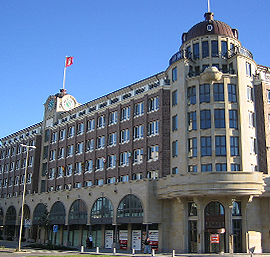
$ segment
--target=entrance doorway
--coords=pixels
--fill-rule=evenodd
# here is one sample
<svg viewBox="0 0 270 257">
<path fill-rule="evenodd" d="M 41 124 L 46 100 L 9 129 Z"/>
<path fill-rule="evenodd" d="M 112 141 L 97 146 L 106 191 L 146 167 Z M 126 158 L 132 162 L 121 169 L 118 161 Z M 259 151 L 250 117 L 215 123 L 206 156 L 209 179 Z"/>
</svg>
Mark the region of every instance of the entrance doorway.
<svg viewBox="0 0 270 257">
<path fill-rule="evenodd" d="M 208 204 L 205 208 L 204 216 L 205 218 L 205 252 L 208 253 L 218 253 L 225 252 L 225 213 L 224 208 L 222 204 L 216 201 L 213 201 Z"/>
</svg>

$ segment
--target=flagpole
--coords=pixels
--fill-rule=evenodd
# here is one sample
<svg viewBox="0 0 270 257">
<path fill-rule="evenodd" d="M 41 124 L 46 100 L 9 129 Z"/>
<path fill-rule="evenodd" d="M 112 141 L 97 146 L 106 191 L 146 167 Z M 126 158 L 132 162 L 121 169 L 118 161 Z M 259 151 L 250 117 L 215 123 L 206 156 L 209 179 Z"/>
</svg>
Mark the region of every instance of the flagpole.
<svg viewBox="0 0 270 257">
<path fill-rule="evenodd" d="M 66 63 L 67 55 L 65 58 L 65 66 L 64 71 L 63 84 L 63 90 L 65 88 L 65 84 L 66 72 Z"/>
</svg>

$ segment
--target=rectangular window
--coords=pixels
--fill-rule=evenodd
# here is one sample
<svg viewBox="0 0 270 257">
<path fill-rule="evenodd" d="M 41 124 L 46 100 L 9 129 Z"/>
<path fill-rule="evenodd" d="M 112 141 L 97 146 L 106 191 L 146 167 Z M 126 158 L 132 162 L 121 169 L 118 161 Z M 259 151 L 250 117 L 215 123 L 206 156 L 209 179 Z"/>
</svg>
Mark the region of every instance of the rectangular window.
<svg viewBox="0 0 270 257">
<path fill-rule="evenodd" d="M 231 163 L 231 171 L 240 171 L 240 165 L 239 164 Z"/>
<path fill-rule="evenodd" d="M 59 166 L 57 169 L 57 178 L 60 178 L 64 176 L 64 166 Z"/>
<path fill-rule="evenodd" d="M 188 168 L 188 172 L 193 172 L 197 173 L 197 165 L 189 165 Z"/>
<path fill-rule="evenodd" d="M 109 125 L 114 124 L 118 123 L 117 122 L 117 111 L 113 112 L 112 111 L 109 115 Z"/>
<path fill-rule="evenodd" d="M 100 128 L 106 127 L 105 126 L 105 116 L 101 116 L 99 117 L 98 118 L 97 127 Z"/>
<path fill-rule="evenodd" d="M 59 140 L 64 140 L 65 139 L 65 135 L 66 131 L 65 129 L 61 130 L 59 132 Z"/>
<path fill-rule="evenodd" d="M 48 129 L 46 130 L 45 131 L 45 142 L 48 142 L 50 138 L 50 130 Z"/>
<path fill-rule="evenodd" d="M 77 143 L 76 148 L 76 154 L 82 154 L 83 153 L 83 149 L 84 145 L 83 142 L 79 142 L 81 143 Z"/>
<path fill-rule="evenodd" d="M 159 133 L 159 121 L 152 121 L 154 122 L 149 122 L 148 125 L 148 136 L 158 135 Z"/>
<path fill-rule="evenodd" d="M 142 174 L 140 173 L 135 173 L 134 175 L 133 173 L 132 179 L 134 180 L 138 180 L 142 179 Z"/>
<path fill-rule="evenodd" d="M 251 64 L 247 62 L 246 63 L 246 75 L 250 77 L 251 77 Z"/>
<path fill-rule="evenodd" d="M 177 104 L 177 90 L 176 90 L 172 92 L 172 106 L 178 105 Z"/>
<path fill-rule="evenodd" d="M 238 129 L 238 117 L 237 110 L 229 110 L 229 124 L 230 128 Z"/>
<path fill-rule="evenodd" d="M 120 133 L 120 141 L 121 143 L 125 143 L 129 141 L 130 137 L 130 134 L 129 129 L 125 129 L 127 130 L 122 130 Z"/>
<path fill-rule="evenodd" d="M 116 181 L 115 177 L 111 177 L 113 178 L 107 178 L 107 184 L 111 184 L 116 182 Z"/>
<path fill-rule="evenodd" d="M 130 117 L 130 107 L 124 107 L 126 108 L 122 108 L 121 113 L 121 121 L 124 121 L 129 119 Z"/>
<path fill-rule="evenodd" d="M 93 151 L 94 149 L 94 139 L 89 139 L 91 140 L 87 140 L 86 143 L 86 151 Z"/>
<path fill-rule="evenodd" d="M 173 82 L 177 80 L 177 67 L 176 67 L 172 69 L 172 80 Z"/>
<path fill-rule="evenodd" d="M 133 163 L 142 163 L 143 161 L 143 149 L 136 149 L 135 151 L 134 149 L 133 156 Z"/>
<path fill-rule="evenodd" d="M 209 56 L 209 46 L 208 41 L 203 41 L 202 44 L 202 58 L 210 57 Z"/>
<path fill-rule="evenodd" d="M 227 164 L 225 163 L 216 163 L 216 171 L 227 171 Z"/>
<path fill-rule="evenodd" d="M 73 145 L 69 145 L 68 147 L 67 145 L 67 157 L 69 157 L 73 156 L 74 148 L 74 146 Z"/>
<path fill-rule="evenodd" d="M 214 86 L 214 101 L 216 102 L 220 101 L 224 101 L 224 84 L 222 83 L 215 83 Z"/>
<path fill-rule="evenodd" d="M 211 128 L 211 115 L 210 110 L 202 110 L 201 112 L 200 119 L 201 117 L 201 121 L 200 125 L 201 129 L 207 129 Z"/>
<path fill-rule="evenodd" d="M 74 136 L 74 130 L 75 130 L 74 126 L 72 126 L 68 128 L 68 136 L 67 134 L 68 138 L 70 138 Z"/>
<path fill-rule="evenodd" d="M 223 109 L 215 109 L 214 111 L 215 127 L 216 128 L 225 128 L 225 110 Z"/>
<path fill-rule="evenodd" d="M 109 134 L 108 139 L 108 146 L 111 146 L 116 145 L 117 139 L 117 132 L 116 132 Z"/>
<path fill-rule="evenodd" d="M 134 117 L 139 116 L 144 114 L 144 103 L 142 102 L 140 103 L 138 103 L 134 105 Z"/>
<path fill-rule="evenodd" d="M 95 127 L 95 121 L 93 118 L 92 120 L 88 120 L 87 123 L 87 131 L 93 131 Z"/>
<path fill-rule="evenodd" d="M 134 127 L 134 140 L 137 139 L 142 139 L 143 137 L 143 127 L 145 126 L 142 125 Z"/>
<path fill-rule="evenodd" d="M 120 153 L 120 166 L 125 166 L 129 165 L 129 161 L 130 153 L 128 152 L 122 152 L 124 153 Z"/>
<path fill-rule="evenodd" d="M 63 148 L 59 148 L 58 151 L 58 159 L 60 159 L 64 158 L 64 148 L 62 147 Z"/>
<path fill-rule="evenodd" d="M 81 124 L 77 124 L 77 135 L 83 134 L 84 130 L 84 123 L 79 123 Z"/>
<path fill-rule="evenodd" d="M 96 170 L 103 170 L 104 168 L 104 157 L 100 157 L 102 158 L 97 158 L 96 161 Z"/>
<path fill-rule="evenodd" d="M 253 102 L 253 88 L 249 86 L 247 86 L 247 100 Z"/>
<path fill-rule="evenodd" d="M 172 157 L 177 157 L 178 155 L 178 141 L 173 141 L 172 144 Z"/>
<path fill-rule="evenodd" d="M 196 87 L 194 86 L 190 87 L 188 87 L 187 90 L 187 103 L 188 105 L 192 105 L 196 104 Z"/>
<path fill-rule="evenodd" d="M 236 86 L 237 85 L 232 84 L 228 84 L 228 98 L 229 102 L 235 102 L 237 101 Z"/>
<path fill-rule="evenodd" d="M 54 179 L 55 173 L 55 168 L 53 168 L 49 169 L 48 179 L 49 178 L 50 179 Z"/>
<path fill-rule="evenodd" d="M 250 141 L 250 153 L 253 154 L 257 154 L 257 149 L 256 151 L 257 147 L 256 138 L 252 138 L 251 136 Z"/>
<path fill-rule="evenodd" d="M 268 104 L 270 103 L 270 90 L 267 90 L 267 94 Z"/>
<path fill-rule="evenodd" d="M 105 147 L 105 136 L 101 136 L 97 138 L 97 149 L 100 149 Z"/>
<path fill-rule="evenodd" d="M 200 103 L 206 102 L 210 102 L 210 85 L 208 84 L 203 84 L 205 85 L 200 85 L 199 90 L 200 88 Z"/>
<path fill-rule="evenodd" d="M 192 112 L 189 112 L 187 116 L 188 120 L 188 131 L 197 130 L 197 122 L 196 115 L 196 111 Z"/>
<path fill-rule="evenodd" d="M 188 157 L 192 158 L 193 157 L 197 157 L 197 138 L 189 138 L 188 141 Z"/>
<path fill-rule="evenodd" d="M 148 147 L 148 160 L 157 160 L 158 158 L 159 149 L 158 145 L 154 145 L 156 146 L 152 146 Z"/>
<path fill-rule="evenodd" d="M 216 156 L 226 156 L 226 136 L 216 136 L 215 139 L 215 144 Z"/>
<path fill-rule="evenodd" d="M 148 112 L 155 111 L 159 109 L 159 97 L 155 97 L 155 98 L 148 99 Z"/>
<path fill-rule="evenodd" d="M 201 172 L 205 172 L 212 171 L 212 164 L 202 164 L 201 167 Z"/>
<path fill-rule="evenodd" d="M 239 138 L 235 136 L 231 136 L 230 139 L 230 148 L 231 156 L 239 156 Z"/>
<path fill-rule="evenodd" d="M 108 162 L 107 167 L 110 168 L 115 168 L 116 166 L 116 155 L 109 155 L 108 158 Z"/>
<path fill-rule="evenodd" d="M 55 143 L 57 140 L 57 132 L 53 132 L 51 138 L 51 143 Z"/>
<path fill-rule="evenodd" d="M 55 156 L 56 152 L 55 150 L 51 150 L 50 153 L 50 161 L 55 160 Z"/>
<path fill-rule="evenodd" d="M 172 131 L 176 131 L 178 127 L 178 121 L 177 123 L 178 119 L 177 121 L 178 118 L 176 114 L 175 116 L 172 117 Z"/>
<path fill-rule="evenodd" d="M 149 171 L 147 174 L 147 178 L 152 179 L 157 179 L 158 177 L 158 171 Z"/>
<path fill-rule="evenodd" d="M 201 137 L 201 156 L 211 156 L 212 154 L 211 139 L 211 137 Z"/>
<path fill-rule="evenodd" d="M 178 174 L 178 168 L 177 167 L 173 167 L 172 170 L 172 174 Z"/>
<path fill-rule="evenodd" d="M 199 59 L 200 55 L 199 54 L 199 43 L 195 43 L 197 44 L 193 44 L 193 56 L 195 60 Z"/>
<path fill-rule="evenodd" d="M 73 172 L 73 166 L 74 165 L 71 164 L 67 165 L 66 177 L 67 176 L 71 176 Z"/>
<path fill-rule="evenodd" d="M 85 171 L 88 172 L 92 172 L 93 170 L 93 161 L 91 160 L 87 160 L 85 163 Z"/>
<path fill-rule="evenodd" d="M 228 46 L 227 41 L 221 41 L 221 53 L 222 57 L 223 57 L 227 58 L 228 56 Z"/>
<path fill-rule="evenodd" d="M 249 126 L 251 127 L 255 127 L 255 114 L 253 112 L 249 111 L 248 110 L 249 118 Z"/>
<path fill-rule="evenodd" d="M 128 175 L 124 175 L 119 177 L 119 181 L 122 182 L 129 181 L 129 176 Z"/>
<path fill-rule="evenodd" d="M 74 174 L 77 174 L 78 175 L 82 173 L 84 164 L 82 163 L 84 162 L 77 162 L 76 164 L 75 162 L 75 167 Z"/>
<path fill-rule="evenodd" d="M 212 57 L 219 57 L 218 46 L 218 41 L 214 40 L 212 41 L 211 42 L 211 47 L 212 53 Z"/>
</svg>

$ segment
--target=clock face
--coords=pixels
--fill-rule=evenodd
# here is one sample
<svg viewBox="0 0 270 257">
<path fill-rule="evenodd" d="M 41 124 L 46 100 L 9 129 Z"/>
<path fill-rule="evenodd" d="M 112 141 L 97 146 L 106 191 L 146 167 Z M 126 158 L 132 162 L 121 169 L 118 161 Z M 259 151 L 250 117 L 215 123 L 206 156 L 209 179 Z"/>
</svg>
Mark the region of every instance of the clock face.
<svg viewBox="0 0 270 257">
<path fill-rule="evenodd" d="M 214 30 L 213 29 L 213 25 L 212 24 L 208 24 L 207 26 L 207 30 L 210 31 Z"/>
<path fill-rule="evenodd" d="M 48 104 L 47 107 L 48 111 L 50 111 L 54 108 L 54 104 L 55 104 L 53 99 L 51 99 Z"/>
<path fill-rule="evenodd" d="M 73 99 L 70 97 L 65 97 L 64 99 L 63 97 L 62 103 L 63 109 L 67 111 L 73 109 L 75 107 L 75 103 Z"/>
</svg>

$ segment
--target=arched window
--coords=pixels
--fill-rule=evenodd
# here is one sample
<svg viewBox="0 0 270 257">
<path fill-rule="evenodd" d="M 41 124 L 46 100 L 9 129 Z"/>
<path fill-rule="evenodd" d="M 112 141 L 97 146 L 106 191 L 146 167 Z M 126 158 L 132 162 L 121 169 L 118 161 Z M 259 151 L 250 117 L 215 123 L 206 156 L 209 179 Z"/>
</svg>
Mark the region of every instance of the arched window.
<svg viewBox="0 0 270 257">
<path fill-rule="evenodd" d="M 205 229 L 218 228 L 224 228 L 225 226 L 225 215 L 224 208 L 222 204 L 216 201 L 212 202 L 211 202 L 206 206 L 205 211 Z"/>
<path fill-rule="evenodd" d="M 40 224 L 46 222 L 48 214 L 46 206 L 42 203 L 39 203 L 35 208 L 33 214 L 33 224 L 40 225 L 42 225 Z"/>
<path fill-rule="evenodd" d="M 97 199 L 93 205 L 91 212 L 91 223 L 96 224 L 108 224 L 112 222 L 113 214 L 113 208 L 111 203 L 110 200 L 104 197 L 101 197 Z"/>
<path fill-rule="evenodd" d="M 15 225 L 16 221 L 16 210 L 14 206 L 10 206 L 7 210 L 6 215 L 6 220 L 5 224 L 8 225 Z"/>
<path fill-rule="evenodd" d="M 87 209 L 85 203 L 81 200 L 79 199 L 75 201 L 70 208 L 69 213 L 68 219 L 69 224 L 86 224 L 87 222 Z"/>
<path fill-rule="evenodd" d="M 25 222 L 25 219 L 30 219 L 30 210 L 29 206 L 25 204 L 24 207 L 24 208 L 23 222 Z M 18 219 L 18 223 L 20 223 L 21 215 L 21 207 L 19 212 Z"/>
<path fill-rule="evenodd" d="M 142 204 L 139 198 L 136 196 L 132 194 L 129 194 L 122 199 L 118 207 L 117 212 L 117 217 L 119 220 L 119 222 L 123 221 L 128 219 L 130 223 L 134 222 L 138 221 L 138 222 L 142 221 L 143 215 L 143 209 Z"/>
<path fill-rule="evenodd" d="M 65 224 L 65 215 L 66 217 L 65 209 L 64 205 L 59 201 L 58 201 L 53 204 L 53 205 L 50 212 L 49 219 L 51 224 Z"/>
</svg>

